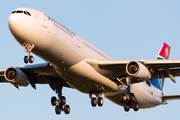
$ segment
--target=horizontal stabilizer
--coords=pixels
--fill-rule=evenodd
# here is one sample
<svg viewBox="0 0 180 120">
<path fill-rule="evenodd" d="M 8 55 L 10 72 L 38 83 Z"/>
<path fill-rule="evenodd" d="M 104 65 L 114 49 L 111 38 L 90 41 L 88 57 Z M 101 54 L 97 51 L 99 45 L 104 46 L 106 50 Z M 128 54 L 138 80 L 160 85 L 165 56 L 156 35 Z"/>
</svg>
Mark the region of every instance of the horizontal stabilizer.
<svg viewBox="0 0 180 120">
<path fill-rule="evenodd" d="M 165 100 L 175 100 L 180 99 L 180 95 L 164 95 L 161 97 Z"/>
</svg>

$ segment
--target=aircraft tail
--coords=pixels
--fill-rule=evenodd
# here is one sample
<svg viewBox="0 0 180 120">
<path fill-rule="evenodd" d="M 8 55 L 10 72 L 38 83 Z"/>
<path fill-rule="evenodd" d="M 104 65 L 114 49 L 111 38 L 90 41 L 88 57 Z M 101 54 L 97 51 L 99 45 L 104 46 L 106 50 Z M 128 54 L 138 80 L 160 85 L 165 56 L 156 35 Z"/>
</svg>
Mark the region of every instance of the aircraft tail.
<svg viewBox="0 0 180 120">
<path fill-rule="evenodd" d="M 170 51 L 171 48 L 168 44 L 164 43 L 163 44 L 156 58 L 156 60 L 168 60 L 169 59 Z"/>
<path fill-rule="evenodd" d="M 168 60 L 169 59 L 170 51 L 171 48 L 168 44 L 164 43 L 163 44 L 156 58 L 156 60 Z M 163 78 L 157 78 L 159 79 L 155 79 L 151 80 L 151 84 L 155 87 L 162 91 L 163 90 L 164 82 L 165 79 Z"/>
</svg>

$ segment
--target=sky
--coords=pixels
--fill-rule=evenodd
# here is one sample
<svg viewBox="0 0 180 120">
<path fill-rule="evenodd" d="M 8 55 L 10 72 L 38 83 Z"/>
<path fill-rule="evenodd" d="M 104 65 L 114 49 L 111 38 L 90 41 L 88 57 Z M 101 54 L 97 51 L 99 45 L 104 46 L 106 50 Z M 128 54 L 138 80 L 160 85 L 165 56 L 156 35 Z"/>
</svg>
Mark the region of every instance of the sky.
<svg viewBox="0 0 180 120">
<path fill-rule="evenodd" d="M 12 36 L 8 26 L 8 17 L 15 8 L 26 7 L 37 9 L 49 15 L 76 33 L 101 49 L 116 59 L 122 60 L 155 59 L 163 42 L 165 42 L 171 46 L 171 50 L 170 59 L 180 59 L 180 51 L 179 47 L 180 43 L 180 0 L 152 0 L 148 1 L 142 0 L 93 0 L 89 1 L 81 0 L 48 0 L 44 1 L 36 0 L 5 0 L 1 1 L 0 14 L 1 15 L 0 20 L 0 68 L 4 68 L 22 66 L 24 65 L 23 59 L 26 54 L 23 48 Z M 18 91 L 12 84 L 6 83 L 0 83 L 0 119 L 12 120 L 46 120 L 73 119 L 84 120 L 101 119 L 105 120 L 114 119 L 136 119 L 140 120 L 163 119 L 163 120 L 176 119 L 180 117 L 179 111 L 180 105 L 180 100 L 170 101 L 168 105 L 163 105 L 149 109 L 140 109 L 137 113 L 132 110 L 128 112 L 124 112 L 124 108 L 113 103 L 106 99 L 105 98 L 103 107 L 99 107 L 93 108 L 90 103 L 89 95 L 81 93 L 75 89 L 63 88 L 63 93 L 66 97 L 67 101 L 71 108 L 71 114 L 65 115 L 62 111 L 61 115 L 55 115 L 55 108 L 51 106 L 50 100 L 52 96 L 57 96 L 48 85 L 37 85 L 37 89 L 35 91 L 30 85 L 27 87 L 21 87 Z M 180 77 L 176 77 L 177 84 L 173 83 L 170 79 L 166 79 L 164 89 L 164 95 L 180 94 Z M 34 55 L 35 60 L 33 64 L 46 62 Z"/>
</svg>

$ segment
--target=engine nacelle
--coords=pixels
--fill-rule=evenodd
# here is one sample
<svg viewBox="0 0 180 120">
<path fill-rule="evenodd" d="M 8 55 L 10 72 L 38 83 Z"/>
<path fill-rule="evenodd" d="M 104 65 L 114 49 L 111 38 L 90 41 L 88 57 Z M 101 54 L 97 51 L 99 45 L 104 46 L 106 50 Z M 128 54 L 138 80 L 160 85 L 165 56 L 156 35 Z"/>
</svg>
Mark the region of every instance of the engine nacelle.
<svg viewBox="0 0 180 120">
<path fill-rule="evenodd" d="M 126 66 L 126 71 L 128 74 L 129 75 L 137 79 L 137 80 L 144 81 L 150 80 L 151 76 L 151 74 L 149 70 L 148 70 L 146 66 L 145 66 L 141 63 L 137 61 L 133 61 L 129 62 Z"/>
<path fill-rule="evenodd" d="M 21 86 L 25 87 L 29 85 L 28 78 L 25 73 L 18 68 L 11 67 L 7 69 L 4 74 L 5 79 L 9 82 L 16 86 Z"/>
</svg>

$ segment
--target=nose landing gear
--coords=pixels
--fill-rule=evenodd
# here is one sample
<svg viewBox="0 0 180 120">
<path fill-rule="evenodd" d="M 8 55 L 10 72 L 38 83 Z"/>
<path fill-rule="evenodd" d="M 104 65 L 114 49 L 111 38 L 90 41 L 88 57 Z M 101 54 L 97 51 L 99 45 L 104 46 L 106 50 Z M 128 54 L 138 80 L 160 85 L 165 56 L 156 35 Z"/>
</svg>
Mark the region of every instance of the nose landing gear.
<svg viewBox="0 0 180 120">
<path fill-rule="evenodd" d="M 33 56 L 30 55 L 30 53 L 34 48 L 35 46 L 32 44 L 24 44 L 23 46 L 25 50 L 25 52 L 29 53 L 27 54 L 29 55 L 24 57 L 24 62 L 26 63 L 31 62 L 29 63 L 33 63 L 34 59 Z"/>
<path fill-rule="evenodd" d="M 33 56 L 28 55 L 30 56 L 25 56 L 24 59 L 25 64 L 26 63 L 31 62 L 29 63 L 33 63 L 34 59 Z"/>
</svg>

